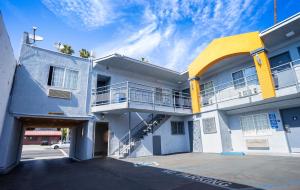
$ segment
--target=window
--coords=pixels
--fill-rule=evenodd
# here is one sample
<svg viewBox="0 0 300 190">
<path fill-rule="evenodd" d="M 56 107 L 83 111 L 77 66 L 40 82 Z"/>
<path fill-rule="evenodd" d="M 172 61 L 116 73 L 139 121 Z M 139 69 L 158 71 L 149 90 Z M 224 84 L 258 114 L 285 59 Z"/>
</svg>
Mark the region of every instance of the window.
<svg viewBox="0 0 300 190">
<path fill-rule="evenodd" d="M 235 89 L 237 89 L 241 88 L 245 86 L 245 83 L 244 74 L 242 70 L 232 73 L 233 84 Z"/>
<path fill-rule="evenodd" d="M 271 72 L 284 70 L 291 67 L 290 66 L 288 63 L 291 62 L 291 58 L 289 52 L 285 52 L 283 53 L 282 53 L 278 55 L 274 56 L 269 59 L 271 68 L 272 70 L 273 71 Z"/>
<path fill-rule="evenodd" d="M 174 135 L 183 135 L 185 134 L 184 127 L 184 122 L 182 121 L 171 121 L 171 134 Z"/>
<path fill-rule="evenodd" d="M 163 99 L 163 94 L 162 96 L 163 91 L 162 93 L 162 88 L 157 88 L 159 87 L 155 88 L 155 101 L 157 104 L 161 104 Z"/>
<path fill-rule="evenodd" d="M 201 95 L 204 96 L 213 96 L 214 94 L 214 88 L 213 81 L 210 81 L 206 83 L 200 85 Z"/>
<path fill-rule="evenodd" d="M 59 67 L 51 66 L 50 67 L 48 81 L 48 85 L 51 86 L 69 89 L 77 89 L 78 76 L 79 72 L 74 70 Z"/>
<path fill-rule="evenodd" d="M 240 119 L 240 123 L 244 136 L 248 136 L 265 135 L 269 135 L 271 132 L 269 124 L 268 115 L 265 113 L 261 114 L 251 115 L 246 116 L 242 116 Z"/>
<path fill-rule="evenodd" d="M 212 118 L 208 118 L 202 119 L 203 131 L 204 134 L 210 134 L 215 133 L 217 132 L 216 128 L 215 117 L 210 117 Z"/>
<path fill-rule="evenodd" d="M 254 66 L 252 66 L 236 72 L 232 73 L 233 84 L 235 89 L 239 89 L 245 87 L 247 82 L 248 85 L 254 84 L 258 84 L 257 75 L 256 70 Z"/>
</svg>

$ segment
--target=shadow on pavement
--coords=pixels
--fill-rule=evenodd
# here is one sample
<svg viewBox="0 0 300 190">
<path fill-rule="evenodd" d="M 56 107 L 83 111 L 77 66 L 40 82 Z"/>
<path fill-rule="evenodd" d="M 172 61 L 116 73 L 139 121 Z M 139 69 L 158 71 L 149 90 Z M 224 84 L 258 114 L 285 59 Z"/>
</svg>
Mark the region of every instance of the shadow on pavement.
<svg viewBox="0 0 300 190">
<path fill-rule="evenodd" d="M 132 190 L 155 189 L 160 190 L 164 189 L 169 190 L 174 190 L 187 189 L 192 190 L 196 189 L 211 190 L 234 189 L 241 189 L 245 190 L 256 189 L 256 188 L 221 180 L 195 175 L 169 170 L 146 166 L 134 166 L 134 164 L 127 162 L 110 158 L 96 159 L 85 161 L 77 162 L 67 158 L 61 158 L 63 159 L 39 160 L 35 160 L 22 162 L 10 173 L 0 177 L 1 190 L 22 190 L 39 189 L 48 190 L 56 189 L 85 190 L 89 189 L 93 190 L 97 189 L 114 190 L 120 189 L 125 190 Z"/>
</svg>

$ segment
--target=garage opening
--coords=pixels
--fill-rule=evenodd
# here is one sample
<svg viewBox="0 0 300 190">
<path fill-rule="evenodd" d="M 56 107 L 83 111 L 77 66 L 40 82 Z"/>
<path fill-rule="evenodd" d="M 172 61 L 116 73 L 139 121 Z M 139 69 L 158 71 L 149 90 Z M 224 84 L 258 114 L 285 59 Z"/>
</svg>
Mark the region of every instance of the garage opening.
<svg viewBox="0 0 300 190">
<path fill-rule="evenodd" d="M 97 124 L 96 122 L 95 133 L 95 138 L 94 153 L 94 157 L 106 157 L 108 152 L 108 123 L 104 122 L 98 122 Z"/>
<path fill-rule="evenodd" d="M 67 158 L 72 157 L 76 158 L 77 153 L 80 152 L 80 146 L 75 144 L 80 144 L 80 138 L 77 138 L 77 134 L 81 134 L 82 128 L 85 121 L 53 118 L 33 118 L 28 117 L 24 118 L 20 118 L 21 123 L 23 128 L 23 137 L 21 145 L 22 147 L 21 157 L 21 161 L 41 159 L 52 159 Z"/>
</svg>

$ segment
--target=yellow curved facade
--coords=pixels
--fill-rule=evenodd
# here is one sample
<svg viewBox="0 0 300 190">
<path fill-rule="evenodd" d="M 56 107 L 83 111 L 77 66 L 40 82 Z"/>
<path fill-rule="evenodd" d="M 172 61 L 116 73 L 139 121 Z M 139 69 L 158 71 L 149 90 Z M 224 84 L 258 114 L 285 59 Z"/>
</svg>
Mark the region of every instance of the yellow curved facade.
<svg viewBox="0 0 300 190">
<path fill-rule="evenodd" d="M 259 82 L 261 87 L 262 95 L 264 99 L 270 98 L 275 96 L 275 91 L 269 62 L 265 51 L 264 50 L 264 44 L 260 37 L 258 32 L 253 32 L 232 36 L 216 39 L 211 42 L 204 51 L 202 51 L 196 59 L 192 63 L 188 68 L 189 75 L 190 81 L 192 101 L 193 113 L 197 113 L 200 112 L 201 106 L 200 92 L 199 81 L 196 79 L 207 71 L 207 69 L 211 67 L 216 64 L 223 59 L 234 56 L 242 54 L 252 54 L 254 61 L 258 77 Z"/>
</svg>

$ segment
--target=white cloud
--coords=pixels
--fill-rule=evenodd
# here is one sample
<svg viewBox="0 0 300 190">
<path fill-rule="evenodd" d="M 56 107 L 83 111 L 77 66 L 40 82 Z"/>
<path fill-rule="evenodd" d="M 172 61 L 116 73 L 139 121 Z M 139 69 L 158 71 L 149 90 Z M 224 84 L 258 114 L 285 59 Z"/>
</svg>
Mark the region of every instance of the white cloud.
<svg viewBox="0 0 300 190">
<path fill-rule="evenodd" d="M 73 26 L 83 26 L 87 29 L 93 29 L 111 22 L 117 15 L 113 13 L 113 4 L 108 0 L 51 0 L 42 0 L 43 4 L 51 11 L 56 15 L 62 17 L 64 21 Z"/>
<path fill-rule="evenodd" d="M 124 1 L 118 0 L 63 0 L 59 1 L 51 0 L 43 0 L 44 4 L 53 12 L 57 15 L 67 19 L 70 24 L 79 19 L 84 26 L 89 29 L 94 29 L 110 23 L 122 22 L 122 32 L 118 31 L 117 38 L 112 38 L 100 44 L 102 45 L 95 48 L 98 56 L 104 55 L 107 53 L 118 53 L 137 58 L 146 57 L 150 62 L 178 70 L 185 70 L 190 63 L 197 55 L 212 39 L 238 33 L 252 31 L 255 25 L 266 10 L 267 5 L 269 5 L 271 0 L 266 0 L 262 6 L 260 0 L 230 0 L 226 1 L 220 0 L 211 1 L 201 0 L 158 0 L 154 1 L 140 0 L 128 0 Z"/>
</svg>

